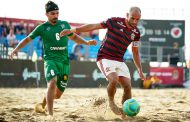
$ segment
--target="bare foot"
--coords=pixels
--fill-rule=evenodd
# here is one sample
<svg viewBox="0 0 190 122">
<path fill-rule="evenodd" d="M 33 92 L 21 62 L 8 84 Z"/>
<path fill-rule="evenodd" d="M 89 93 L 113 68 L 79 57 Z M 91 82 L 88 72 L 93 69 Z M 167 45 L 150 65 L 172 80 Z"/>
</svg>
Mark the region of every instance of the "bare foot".
<svg viewBox="0 0 190 122">
<path fill-rule="evenodd" d="M 42 103 L 39 103 L 35 105 L 34 111 L 37 113 L 45 113 L 45 109 L 42 105 Z"/>
<path fill-rule="evenodd" d="M 117 106 L 114 102 L 114 101 L 109 100 L 109 105 L 112 111 L 117 115 L 121 115 L 122 114 L 118 107 Z"/>
<path fill-rule="evenodd" d="M 123 108 L 119 108 L 119 109 L 121 113 L 121 118 L 124 120 L 128 119 L 127 118 L 122 109 Z"/>
<path fill-rule="evenodd" d="M 121 117 L 122 120 L 127 120 L 127 119 L 126 115 L 122 114 Z"/>
<path fill-rule="evenodd" d="M 55 122 L 55 117 L 54 119 L 53 115 L 48 115 L 47 118 L 48 122 Z"/>
</svg>

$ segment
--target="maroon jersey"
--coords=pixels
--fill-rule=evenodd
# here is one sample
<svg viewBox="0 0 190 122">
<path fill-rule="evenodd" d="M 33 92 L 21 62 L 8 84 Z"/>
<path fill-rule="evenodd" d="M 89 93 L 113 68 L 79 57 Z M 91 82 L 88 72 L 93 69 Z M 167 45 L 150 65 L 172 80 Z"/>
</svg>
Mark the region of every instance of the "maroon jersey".
<svg viewBox="0 0 190 122">
<path fill-rule="evenodd" d="M 105 28 L 107 28 L 107 31 L 104 39 L 100 48 L 98 52 L 97 61 L 101 59 L 107 59 L 114 60 L 118 61 L 123 62 L 123 57 L 126 51 L 128 46 L 129 46 L 132 41 L 139 41 L 140 37 L 140 30 L 139 32 L 138 28 L 128 28 L 126 24 L 125 23 L 125 18 L 110 18 L 106 21 L 104 21 L 100 24 Z"/>
</svg>

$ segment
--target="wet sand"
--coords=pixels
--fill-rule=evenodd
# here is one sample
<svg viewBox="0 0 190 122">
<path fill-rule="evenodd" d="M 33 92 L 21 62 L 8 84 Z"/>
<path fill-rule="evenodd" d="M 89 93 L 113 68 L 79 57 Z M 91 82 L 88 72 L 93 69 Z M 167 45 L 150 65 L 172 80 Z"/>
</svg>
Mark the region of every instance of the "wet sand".
<svg viewBox="0 0 190 122">
<path fill-rule="evenodd" d="M 190 89 L 150 89 L 152 90 L 134 89 L 132 90 L 133 94 L 133 98 L 137 100 L 141 106 L 140 112 L 137 116 L 133 117 L 127 117 L 126 120 L 122 120 L 120 116 L 114 115 L 111 111 L 108 106 L 106 88 L 83 88 L 78 89 L 74 88 L 67 88 L 63 96 L 58 100 L 54 101 L 54 117 L 56 122 L 95 122 L 100 121 L 113 122 L 118 121 L 141 122 L 190 122 L 190 94 L 189 96 Z M 47 122 L 49 121 L 46 114 L 42 113 L 34 113 L 34 105 L 42 100 L 42 96 L 43 97 L 46 90 L 45 88 L 26 88 L 28 89 L 20 88 L 19 89 L 13 88 L 4 89 L 6 88 L 0 88 L 0 93 L 1 97 L 0 102 L 0 122 L 6 121 L 11 122 Z M 120 106 L 120 102 L 122 95 L 122 89 L 118 89 L 116 95 L 116 103 Z"/>
</svg>

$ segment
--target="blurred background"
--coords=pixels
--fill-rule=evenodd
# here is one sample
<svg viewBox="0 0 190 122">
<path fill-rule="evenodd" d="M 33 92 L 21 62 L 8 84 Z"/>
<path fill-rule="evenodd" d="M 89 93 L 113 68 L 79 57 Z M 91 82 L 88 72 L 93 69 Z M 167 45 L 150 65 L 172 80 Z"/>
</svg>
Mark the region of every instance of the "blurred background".
<svg viewBox="0 0 190 122">
<path fill-rule="evenodd" d="M 144 85 L 140 79 L 133 61 L 130 46 L 123 57 L 128 66 L 131 74 L 133 87 L 142 88 L 152 88 L 159 87 L 163 88 L 172 87 L 181 87 L 190 88 L 190 52 L 190 28 L 190 9 L 188 6 L 187 1 L 183 1 L 173 0 L 174 1 L 164 0 L 155 1 L 149 0 L 121 0 L 117 1 L 113 0 L 97 0 L 93 2 L 88 0 L 83 0 L 79 1 L 73 0 L 53 0 L 59 5 L 60 11 L 59 19 L 68 21 L 73 28 L 84 24 L 100 22 L 110 17 L 126 17 L 126 13 L 131 6 L 140 6 L 142 13 L 142 19 L 139 23 L 138 27 L 141 32 L 141 40 L 140 53 L 143 69 L 148 80 Z M 42 87 L 46 86 L 43 70 L 43 48 L 41 39 L 39 37 L 35 39 L 20 51 L 12 62 L 8 57 L 8 55 L 22 39 L 26 37 L 37 25 L 47 20 L 44 7 L 47 0 L 15 0 L 17 1 L 9 0 L 1 0 L 0 11 L 0 87 Z M 76 45 L 73 41 L 69 41 L 68 47 L 70 60 L 71 60 L 71 73 L 69 77 L 71 82 L 69 82 L 70 87 L 95 87 L 104 86 L 107 84 L 104 77 L 98 69 L 96 65 L 96 59 L 98 50 L 101 44 L 101 40 L 104 38 L 105 30 L 99 30 L 85 33 L 77 33 L 88 40 L 92 39 L 96 39 L 99 45 L 95 46 Z"/>
</svg>

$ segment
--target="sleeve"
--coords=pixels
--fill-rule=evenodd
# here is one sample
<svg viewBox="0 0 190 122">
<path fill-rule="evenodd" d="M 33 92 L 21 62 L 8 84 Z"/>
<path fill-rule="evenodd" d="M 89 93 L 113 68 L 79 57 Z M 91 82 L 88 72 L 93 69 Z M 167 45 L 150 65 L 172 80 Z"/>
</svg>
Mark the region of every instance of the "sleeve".
<svg viewBox="0 0 190 122">
<path fill-rule="evenodd" d="M 33 39 L 40 35 L 41 30 L 41 26 L 39 24 L 28 36 L 32 39 Z"/>
<path fill-rule="evenodd" d="M 135 38 L 133 42 L 132 41 L 132 46 L 135 47 L 139 47 L 141 45 L 140 38 L 140 31 L 138 31 L 138 33 Z"/>
<path fill-rule="evenodd" d="M 69 23 L 67 21 L 66 23 L 66 29 L 71 29 L 71 27 Z M 72 33 L 69 34 L 69 35 L 66 36 L 72 36 L 74 34 Z"/>
<path fill-rule="evenodd" d="M 113 18 L 109 18 L 105 21 L 102 21 L 101 24 L 103 28 L 113 29 Z"/>
</svg>

